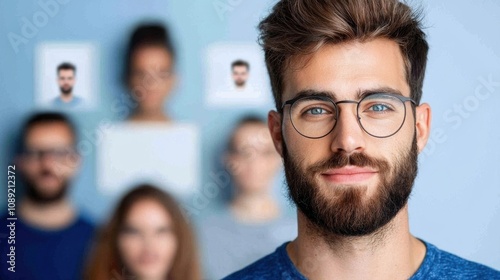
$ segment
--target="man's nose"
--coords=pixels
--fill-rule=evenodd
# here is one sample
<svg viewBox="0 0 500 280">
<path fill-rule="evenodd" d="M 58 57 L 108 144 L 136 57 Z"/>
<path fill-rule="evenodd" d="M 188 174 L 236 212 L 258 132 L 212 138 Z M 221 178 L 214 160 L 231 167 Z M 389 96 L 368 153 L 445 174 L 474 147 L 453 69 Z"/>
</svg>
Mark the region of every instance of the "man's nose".
<svg viewBox="0 0 500 280">
<path fill-rule="evenodd" d="M 343 152 L 347 154 L 351 154 L 355 152 L 359 152 L 364 150 L 366 144 L 365 141 L 366 136 L 358 121 L 357 111 L 357 107 L 355 103 L 343 103 L 337 105 L 339 111 L 337 120 L 336 121 L 336 125 L 331 135 L 332 139 L 331 148 L 333 152 Z"/>
</svg>

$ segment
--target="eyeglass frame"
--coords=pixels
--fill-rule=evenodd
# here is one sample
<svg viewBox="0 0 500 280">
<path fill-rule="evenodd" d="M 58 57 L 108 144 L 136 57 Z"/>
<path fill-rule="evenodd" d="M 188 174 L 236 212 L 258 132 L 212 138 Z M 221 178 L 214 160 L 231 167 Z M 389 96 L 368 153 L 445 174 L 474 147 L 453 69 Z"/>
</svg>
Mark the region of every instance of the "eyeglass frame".
<svg viewBox="0 0 500 280">
<path fill-rule="evenodd" d="M 327 96 L 318 95 L 302 96 L 300 95 L 283 103 L 281 109 L 282 114 L 286 105 L 290 105 L 289 115 L 291 124 L 298 133 L 304 137 L 311 139 L 320 139 L 330 134 L 335 128 L 338 122 L 336 121 L 332 128 L 325 135 L 318 137 L 313 137 L 307 136 L 300 132 L 295 125 L 292 118 L 291 109 L 296 101 L 303 99 L 314 97 L 320 100 L 329 101 L 334 105 L 336 113 L 335 120 L 339 119 L 339 109 L 337 104 L 341 104 L 345 103 L 356 104 L 356 116 L 358 124 L 364 132 L 373 137 L 378 138 L 387 138 L 392 136 L 398 133 L 401 129 L 406 121 L 406 102 L 410 101 L 414 106 L 418 106 L 416 101 L 409 97 L 401 96 L 403 95 L 384 92 L 375 92 L 367 95 L 362 98 L 358 101 L 352 100 L 342 100 L 335 102 L 331 97 Z M 377 136 L 372 134 L 368 132 L 360 122 L 361 118 L 359 116 L 359 106 L 362 101 L 366 98 L 375 94 L 382 94 L 397 98 L 403 103 L 404 107 L 404 117 L 402 122 L 399 128 L 393 133 L 387 136 Z"/>
<path fill-rule="evenodd" d="M 64 160 L 63 157 L 65 158 L 69 156 L 76 155 L 78 154 L 77 150 L 73 148 L 47 149 L 44 150 L 40 149 L 34 149 L 24 148 L 22 152 L 22 155 L 34 161 L 39 161 L 43 159 L 44 157 L 48 156 L 54 158 L 58 161 L 60 162 Z M 64 153 L 61 158 L 56 158 L 58 157 L 57 153 Z M 61 159 L 63 160 L 58 160 Z"/>
</svg>

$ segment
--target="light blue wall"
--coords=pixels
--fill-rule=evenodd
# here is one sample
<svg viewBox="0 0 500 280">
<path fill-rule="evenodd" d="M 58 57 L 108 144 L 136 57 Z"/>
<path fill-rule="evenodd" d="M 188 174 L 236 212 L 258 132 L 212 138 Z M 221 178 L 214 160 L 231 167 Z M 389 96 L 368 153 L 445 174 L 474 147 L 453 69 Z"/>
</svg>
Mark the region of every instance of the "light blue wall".
<svg viewBox="0 0 500 280">
<path fill-rule="evenodd" d="M 500 99 L 500 3 L 495 0 L 465 1 L 427 1 L 422 3 L 426 16 L 426 24 L 431 48 L 423 100 L 431 104 L 433 111 L 433 135 L 427 151 L 420 158 L 420 172 L 410 204 L 410 224 L 414 234 L 456 254 L 500 269 L 500 149 L 500 120 L 498 114 Z M 273 1 L 228 0 L 122 1 L 72 1 L 60 6 L 60 11 L 25 44 L 19 46 L 19 52 L 15 53 L 8 40 L 9 31 L 20 34 L 23 16 L 30 20 L 42 8 L 33 1 L 0 1 L 0 114 L 0 166 L 7 168 L 13 133 L 33 106 L 34 78 L 33 74 L 34 48 L 38 42 L 54 40 L 91 41 L 99 44 L 101 61 L 100 82 L 101 105 L 97 110 L 75 116 L 85 141 L 102 119 L 117 120 L 111 104 L 125 92 L 120 83 L 123 50 L 130 29 L 138 20 L 146 18 L 162 19 L 171 24 L 179 51 L 178 67 L 181 81 L 169 106 L 176 119 L 198 123 L 201 127 L 202 139 L 202 193 L 216 182 L 209 174 L 223 171 L 216 160 L 222 144 L 233 123 L 244 111 L 240 109 L 208 110 L 203 107 L 203 51 L 208 44 L 220 41 L 254 42 L 257 37 L 256 26 Z M 116 198 L 100 196 L 95 187 L 95 145 L 93 151 L 86 157 L 80 174 L 76 181 L 73 196 L 76 202 L 97 218 L 103 218 Z M 194 210 L 205 210 L 218 204 L 221 194 L 209 199 L 204 195 L 186 201 L 187 207 Z M 464 114 L 455 113 L 455 104 L 465 108 Z M 483 80 L 496 82 L 490 87 L 483 86 Z M 5 208 L 5 199 L 0 199 L 0 207 Z M 268 109 L 262 108 L 257 111 L 265 115 Z"/>
<path fill-rule="evenodd" d="M 426 152 L 420 156 L 420 171 L 410 204 L 410 218 L 411 228 L 414 234 L 458 255 L 500 268 L 500 123 L 498 107 L 500 103 L 500 2 L 493 0 L 479 1 L 425 1 L 426 23 L 430 46 L 429 63 L 424 87 L 423 100 L 431 105 L 433 110 L 432 136 Z M 491 79 L 497 84 L 487 90 L 482 81 Z M 464 116 L 454 112 L 456 106 L 464 107 Z"/>
</svg>

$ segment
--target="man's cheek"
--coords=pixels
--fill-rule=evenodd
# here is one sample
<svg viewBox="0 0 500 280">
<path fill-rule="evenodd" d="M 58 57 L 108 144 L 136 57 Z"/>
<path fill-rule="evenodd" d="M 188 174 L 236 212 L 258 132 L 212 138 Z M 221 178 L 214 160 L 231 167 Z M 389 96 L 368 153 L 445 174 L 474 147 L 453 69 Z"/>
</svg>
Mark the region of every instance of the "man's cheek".
<svg viewBox="0 0 500 280">
<path fill-rule="evenodd" d="M 59 164 L 55 164 L 51 169 L 51 172 L 57 176 L 59 179 L 59 177 L 62 178 L 67 177 L 71 172 L 71 167 L 67 165 L 62 163 L 57 163 Z"/>
<path fill-rule="evenodd" d="M 25 177 L 29 180 L 34 180 L 32 179 L 36 178 L 42 174 L 42 170 L 41 168 L 37 168 L 31 167 L 32 168 L 28 168 L 23 172 L 24 176 Z"/>
</svg>

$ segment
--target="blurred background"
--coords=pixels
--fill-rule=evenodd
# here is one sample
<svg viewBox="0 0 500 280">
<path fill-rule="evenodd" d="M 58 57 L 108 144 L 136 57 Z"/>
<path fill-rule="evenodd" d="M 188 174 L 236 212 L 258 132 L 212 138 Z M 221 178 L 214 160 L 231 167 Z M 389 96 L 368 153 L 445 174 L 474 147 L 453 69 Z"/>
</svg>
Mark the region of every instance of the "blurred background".
<svg viewBox="0 0 500 280">
<path fill-rule="evenodd" d="M 235 46 L 235 51 L 257 48 L 257 25 L 275 1 L 217 0 L 67 1 L 0 1 L 0 94 L 2 98 L 0 105 L 0 166 L 6 167 L 12 160 L 15 136 L 28 114 L 43 107 L 38 103 L 40 91 L 38 80 L 42 76 L 37 69 L 40 47 L 51 43 L 89 45 L 92 63 L 89 73 L 93 80 L 92 107 L 68 112 L 78 125 L 79 141 L 85 141 L 82 167 L 74 182 L 71 193 L 71 199 L 97 222 L 105 221 L 116 202 L 126 189 L 105 192 L 98 186 L 99 168 L 97 163 L 101 136 L 98 128 L 105 124 L 123 122 L 127 110 L 117 109 L 116 104 L 128 93 L 122 81 L 126 49 L 133 28 L 144 21 L 158 21 L 168 25 L 176 52 L 175 69 L 178 81 L 164 108 L 175 122 L 193 125 L 198 138 L 194 143 L 199 159 L 192 160 L 197 169 L 196 186 L 178 197 L 193 220 L 203 220 L 203 214 L 224 204 L 231 191 L 226 168 L 221 158 L 232 130 L 239 118 L 252 112 L 263 117 L 274 107 L 270 99 L 259 102 L 244 102 L 214 106 L 207 101 L 209 79 L 226 71 L 230 76 L 230 68 L 213 62 L 213 49 L 219 46 Z M 500 269 L 500 120 L 497 113 L 500 102 L 500 38 L 498 31 L 500 24 L 500 3 L 494 0 L 464 1 L 411 1 L 415 5 L 423 8 L 430 50 L 423 99 L 433 108 L 432 133 L 427 148 L 419 158 L 420 170 L 410 203 L 410 223 L 413 234 L 457 255 Z M 273 194 L 292 217 L 293 211 L 285 196 L 284 177 L 280 171 L 274 181 Z M 261 80 L 261 90 L 271 97 L 267 80 Z M 7 209 L 6 199 L 0 199 L 0 209 Z M 56 2 L 48 11 L 45 2 Z M 220 66 L 219 70 L 210 69 L 212 65 Z M 262 59 L 253 63 L 262 66 Z"/>
</svg>

